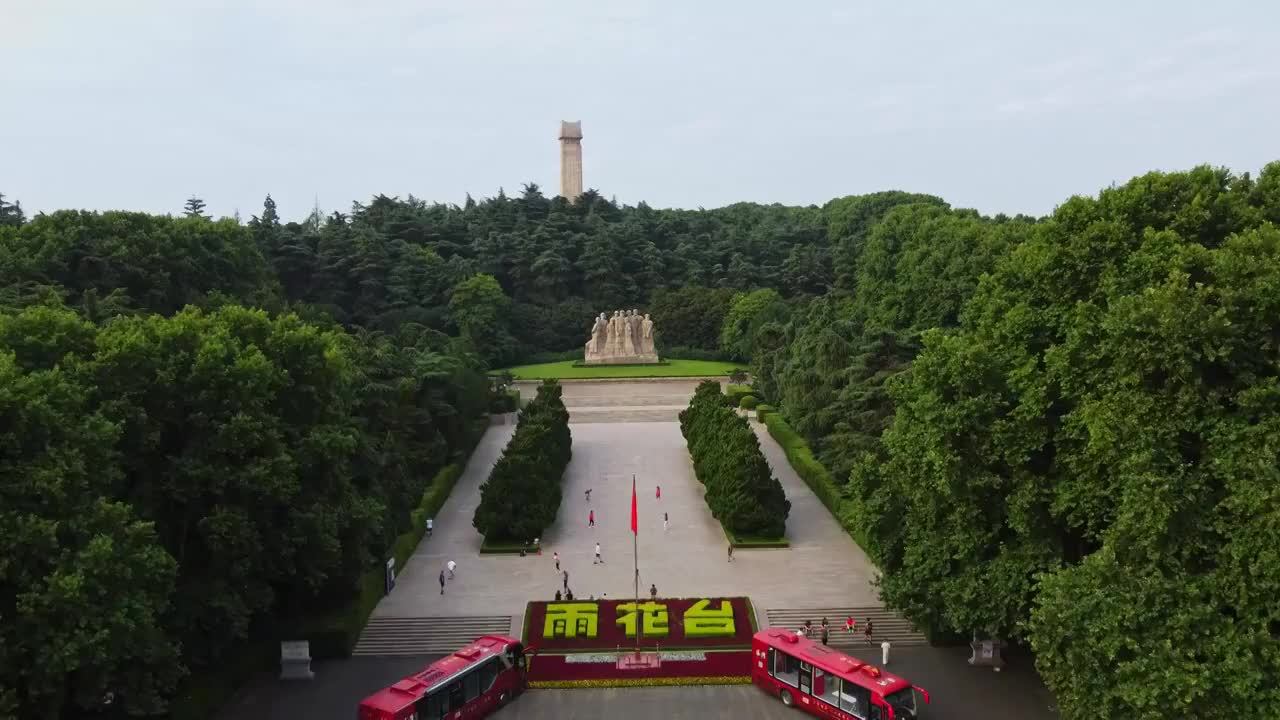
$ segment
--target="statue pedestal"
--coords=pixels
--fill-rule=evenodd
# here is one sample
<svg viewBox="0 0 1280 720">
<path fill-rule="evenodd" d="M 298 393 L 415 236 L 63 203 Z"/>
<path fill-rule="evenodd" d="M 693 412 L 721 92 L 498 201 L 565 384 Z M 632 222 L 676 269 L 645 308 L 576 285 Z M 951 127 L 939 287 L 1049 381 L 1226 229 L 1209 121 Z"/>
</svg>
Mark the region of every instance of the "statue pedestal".
<svg viewBox="0 0 1280 720">
<path fill-rule="evenodd" d="M 308 641 L 283 641 L 281 645 L 281 680 L 311 680 L 315 677 L 310 667 L 311 661 Z"/>
<path fill-rule="evenodd" d="M 584 357 L 584 364 L 589 365 L 646 364 L 656 364 L 660 362 L 659 357 L 655 354 L 645 354 L 622 356 L 618 355 L 608 356 L 587 352 Z"/>
</svg>

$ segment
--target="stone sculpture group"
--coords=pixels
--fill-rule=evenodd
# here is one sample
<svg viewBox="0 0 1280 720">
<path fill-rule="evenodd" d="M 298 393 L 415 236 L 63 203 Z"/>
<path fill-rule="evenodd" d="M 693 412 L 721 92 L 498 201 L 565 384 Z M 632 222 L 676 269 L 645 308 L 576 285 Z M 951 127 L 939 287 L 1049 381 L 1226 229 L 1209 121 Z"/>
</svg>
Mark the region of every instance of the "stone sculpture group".
<svg viewBox="0 0 1280 720">
<path fill-rule="evenodd" d="M 602 312 L 596 319 L 591 332 L 591 337 L 585 345 L 584 362 L 588 364 L 612 364 L 655 363 L 659 362 L 654 342 L 654 324 L 647 313 L 642 316 L 633 308 L 628 311 L 618 310 L 613 312 L 612 317 Z"/>
</svg>

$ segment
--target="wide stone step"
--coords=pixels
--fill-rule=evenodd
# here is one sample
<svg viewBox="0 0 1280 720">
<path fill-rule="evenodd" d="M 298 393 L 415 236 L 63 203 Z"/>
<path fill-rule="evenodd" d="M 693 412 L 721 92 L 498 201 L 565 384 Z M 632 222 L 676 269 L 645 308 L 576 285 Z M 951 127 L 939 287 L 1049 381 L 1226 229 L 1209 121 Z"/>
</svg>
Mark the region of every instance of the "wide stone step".
<svg viewBox="0 0 1280 720">
<path fill-rule="evenodd" d="M 570 424 L 621 422 L 677 422 L 679 411 L 686 409 L 684 405 L 662 406 L 568 407 Z"/>
<path fill-rule="evenodd" d="M 509 616 L 467 616 L 463 617 L 377 617 L 371 618 L 353 651 L 355 656 L 380 656 L 446 654 L 458 650 L 483 635 L 492 634 L 510 635 L 513 619 Z"/>
<path fill-rule="evenodd" d="M 831 608 L 769 609 L 766 613 L 768 626 L 797 630 L 808 620 L 817 629 L 823 617 L 827 618 L 830 628 L 829 645 L 837 647 L 865 646 L 866 642 L 862 630 L 868 620 L 872 621 L 874 634 L 873 638 L 875 645 L 886 640 L 896 646 L 917 646 L 928 645 L 928 639 L 913 626 L 911 622 L 894 611 L 878 606 Z M 852 635 L 844 630 L 845 619 L 851 615 L 857 623 L 855 631 Z M 813 639 L 818 639 L 816 632 Z"/>
</svg>

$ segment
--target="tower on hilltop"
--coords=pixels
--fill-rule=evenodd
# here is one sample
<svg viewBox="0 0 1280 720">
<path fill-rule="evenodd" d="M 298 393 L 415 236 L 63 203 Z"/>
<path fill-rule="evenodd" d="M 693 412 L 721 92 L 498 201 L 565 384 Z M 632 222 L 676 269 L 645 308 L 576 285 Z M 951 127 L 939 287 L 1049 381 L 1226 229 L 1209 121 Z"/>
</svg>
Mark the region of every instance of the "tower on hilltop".
<svg viewBox="0 0 1280 720">
<path fill-rule="evenodd" d="M 559 138 L 561 145 L 561 158 L 560 195 L 571 201 L 575 200 L 583 193 L 582 164 L 582 152 L 581 141 L 583 136 L 580 121 L 569 122 L 562 120 Z"/>
</svg>

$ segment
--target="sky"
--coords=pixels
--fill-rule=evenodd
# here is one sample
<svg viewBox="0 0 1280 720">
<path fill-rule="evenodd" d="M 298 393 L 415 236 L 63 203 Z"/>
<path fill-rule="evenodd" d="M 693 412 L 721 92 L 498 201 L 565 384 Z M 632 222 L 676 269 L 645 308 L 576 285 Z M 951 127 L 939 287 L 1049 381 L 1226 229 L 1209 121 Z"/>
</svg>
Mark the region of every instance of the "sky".
<svg viewBox="0 0 1280 720">
<path fill-rule="evenodd" d="M 695 208 L 745 201 L 807 205 L 846 195 L 893 189 L 931 193 L 982 212 L 1045 214 L 1073 194 L 1089 194 L 1151 170 L 1180 170 L 1204 163 L 1255 172 L 1280 153 L 1280 3 L 1261 0 L 1072 2 L 717 0 L 452 0 L 0 0 L 0 191 L 32 212 L 74 208 L 179 212 L 187 196 L 200 196 L 214 215 L 256 215 L 270 192 L 285 219 L 302 219 L 314 206 L 342 211 L 379 193 L 449 203 L 519 191 L 529 181 L 557 194 L 560 120 L 583 121 L 584 184 L 627 204 Z"/>
</svg>

